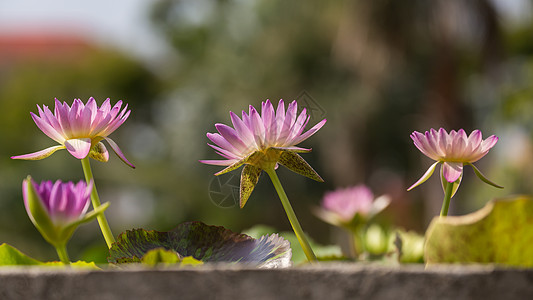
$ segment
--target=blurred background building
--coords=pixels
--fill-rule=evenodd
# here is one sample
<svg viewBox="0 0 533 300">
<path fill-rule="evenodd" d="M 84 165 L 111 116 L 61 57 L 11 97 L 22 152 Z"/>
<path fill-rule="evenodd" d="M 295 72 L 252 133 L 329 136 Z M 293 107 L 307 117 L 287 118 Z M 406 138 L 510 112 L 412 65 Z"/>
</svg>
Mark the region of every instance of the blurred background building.
<svg viewBox="0 0 533 300">
<path fill-rule="evenodd" d="M 484 137 L 495 134 L 501 137 L 498 145 L 477 165 L 490 179 L 506 187 L 502 192 L 484 184 L 467 167 L 461 188 L 450 205 L 452 214 L 468 213 L 484 205 L 489 199 L 515 193 L 532 193 L 533 81 L 533 32 L 532 3 L 526 0 L 426 1 L 308 1 L 301 3 L 266 0 L 175 0 L 93 1 L 80 4 L 64 0 L 26 1 L 3 0 L 0 4 L 0 225 L 0 242 L 6 242 L 39 259 L 54 259 L 55 254 L 34 228 L 24 210 L 21 192 L 22 179 L 31 174 L 36 180 L 80 180 L 83 176 L 79 162 L 63 150 L 42 161 L 11 161 L 12 155 L 32 152 L 55 144 L 34 125 L 29 113 L 38 111 L 35 104 L 53 106 L 54 97 L 71 104 L 73 98 L 124 101 L 133 109 L 130 118 L 112 136 L 138 169 L 131 170 L 112 154 L 109 163 L 92 162 L 102 200 L 112 202 L 107 217 L 115 234 L 130 228 L 169 230 L 183 221 L 198 220 L 240 231 L 256 224 L 267 224 L 281 231 L 291 228 L 268 177 L 263 176 L 246 207 L 241 210 L 235 204 L 234 186 L 238 183 L 239 172 L 217 179 L 212 175 L 220 168 L 200 164 L 197 160 L 217 157 L 207 145 L 206 132 L 214 132 L 214 123 L 230 123 L 229 111 L 239 112 L 251 104 L 258 107 L 263 100 L 296 100 L 313 112 L 310 124 L 328 118 L 326 126 L 302 145 L 314 149 L 305 157 L 327 182 L 319 184 L 280 168 L 279 174 L 304 228 L 316 241 L 332 243 L 331 227 L 313 216 L 310 207 L 319 205 L 325 190 L 363 183 L 368 184 L 376 194 L 390 194 L 394 201 L 382 216 L 384 222 L 423 232 L 431 217 L 439 213 L 443 195 L 437 175 L 408 194 L 405 190 L 424 173 L 431 162 L 413 146 L 409 133 L 434 128 L 482 130 Z M 95 223 L 80 228 L 69 245 L 73 260 L 105 253 L 105 244 Z"/>
</svg>

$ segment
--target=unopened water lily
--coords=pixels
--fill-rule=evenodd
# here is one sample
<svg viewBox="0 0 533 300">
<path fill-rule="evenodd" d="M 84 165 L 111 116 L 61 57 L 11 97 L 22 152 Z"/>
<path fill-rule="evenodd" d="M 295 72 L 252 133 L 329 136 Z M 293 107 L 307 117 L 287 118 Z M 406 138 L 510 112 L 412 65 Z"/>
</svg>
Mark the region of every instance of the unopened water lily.
<svg viewBox="0 0 533 300">
<path fill-rule="evenodd" d="M 324 221 L 336 226 L 351 228 L 363 224 L 367 221 L 386 208 L 390 203 L 390 197 L 383 195 L 376 198 L 371 190 L 365 185 L 359 185 L 350 187 L 343 188 L 328 192 L 324 195 L 321 207 L 314 212 Z"/>
<path fill-rule="evenodd" d="M 463 171 L 463 167 L 467 165 L 472 167 L 475 173 L 482 181 L 498 188 L 503 188 L 488 179 L 472 164 L 486 155 L 489 151 L 498 142 L 498 137 L 492 135 L 485 139 L 482 138 L 482 134 L 480 130 L 474 130 L 468 137 L 463 128 L 457 131 L 453 130 L 449 133 L 441 127 L 438 131 L 434 129 L 427 131 L 423 134 L 416 131 L 410 135 L 416 147 L 424 154 L 435 161 L 421 178 L 411 186 L 408 190 L 412 189 L 426 181 L 433 173 L 438 164 L 442 164 L 441 169 L 441 176 L 443 189 L 445 193 L 445 199 L 441 215 L 447 215 L 449 200 L 456 192 L 462 179 Z"/>
<path fill-rule="evenodd" d="M 108 151 L 101 141 L 106 140 L 114 151 L 124 163 L 125 163 L 134 169 L 134 165 L 129 162 L 124 155 L 117 144 L 108 136 L 124 123 L 130 114 L 127 103 L 121 111 L 122 101 L 118 101 L 112 108 L 109 97 L 99 108 L 95 100 L 92 96 L 85 105 L 80 99 L 75 99 L 71 107 L 65 102 L 61 103 L 59 100 L 55 99 L 55 106 L 54 113 L 44 104 L 42 108 L 37 106 L 39 115 L 30 113 L 35 123 L 47 136 L 56 141 L 59 145 L 47 148 L 37 152 L 23 155 L 13 156 L 12 159 L 37 160 L 44 159 L 59 150 L 65 149 L 76 158 L 83 159 L 89 156 L 100 161 L 107 161 L 109 157 Z"/>
<path fill-rule="evenodd" d="M 242 111 L 242 119 L 230 111 L 231 120 L 234 128 L 223 124 L 215 124 L 218 133 L 208 133 L 207 137 L 215 144 L 208 144 L 225 160 L 201 160 L 202 163 L 227 167 L 214 175 L 220 175 L 244 166 L 241 176 L 240 193 L 240 208 L 244 207 L 256 184 L 262 171 L 266 172 L 271 179 L 276 189 L 296 235 L 309 261 L 316 261 L 316 258 L 310 247 L 278 178 L 274 169 L 280 164 L 297 173 L 318 181 L 324 181 L 316 172 L 298 153 L 310 152 L 312 150 L 295 146 L 315 134 L 326 122 L 325 118 L 309 130 L 304 132 L 305 127 L 310 119 L 305 108 L 298 115 L 298 108 L 296 100 L 290 103 L 286 111 L 284 101 L 280 100 L 276 110 L 269 100 L 262 102 L 261 115 L 251 104 L 247 113 Z"/>
<path fill-rule="evenodd" d="M 87 212 L 90 202 L 90 197 L 93 185 L 91 181 L 88 185 L 83 180 L 76 184 L 72 182 L 63 182 L 59 180 L 55 182 L 49 181 L 44 181 L 37 185 L 30 176 L 23 181 L 23 197 L 26 210 L 32 222 L 46 240 L 54 246 L 57 250 L 61 260 L 66 263 L 69 261 L 65 246 L 75 230 L 81 224 L 91 221 L 104 211 L 108 206 L 108 202 L 87 214 Z"/>
</svg>

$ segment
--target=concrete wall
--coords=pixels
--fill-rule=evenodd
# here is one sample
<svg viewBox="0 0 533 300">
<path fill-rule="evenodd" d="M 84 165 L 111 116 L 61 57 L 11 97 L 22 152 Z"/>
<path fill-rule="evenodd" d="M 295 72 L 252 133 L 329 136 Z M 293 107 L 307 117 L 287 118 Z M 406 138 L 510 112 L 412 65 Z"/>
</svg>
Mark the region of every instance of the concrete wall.
<svg viewBox="0 0 533 300">
<path fill-rule="evenodd" d="M 203 266 L 199 268 L 177 269 L 138 269 L 95 271 L 83 271 L 59 269 L 24 268 L 0 268 L 0 299 L 89 299 L 94 300 L 119 299 L 258 299 L 406 299 L 533 299 L 533 269 L 508 269 L 478 266 L 450 266 L 432 267 L 426 270 L 421 266 L 404 266 L 397 268 L 355 264 L 321 264 L 317 266 L 294 267 L 287 269 L 257 269 L 238 266 Z"/>
</svg>

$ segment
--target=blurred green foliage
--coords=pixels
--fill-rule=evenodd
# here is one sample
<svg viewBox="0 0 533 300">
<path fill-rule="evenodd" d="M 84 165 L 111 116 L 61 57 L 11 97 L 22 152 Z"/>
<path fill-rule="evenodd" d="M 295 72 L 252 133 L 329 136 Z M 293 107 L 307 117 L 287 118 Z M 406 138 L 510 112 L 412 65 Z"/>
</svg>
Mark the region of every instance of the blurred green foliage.
<svg viewBox="0 0 533 300">
<path fill-rule="evenodd" d="M 133 112 L 127 122 L 111 136 L 138 168 L 131 171 L 112 154 L 109 163 L 92 163 L 102 201 L 112 201 L 107 214 L 115 234 L 130 228 L 169 230 L 183 221 L 197 220 L 239 231 L 257 224 L 266 224 L 282 231 L 291 229 L 268 177 L 262 176 L 246 207 L 222 205 L 210 194 L 213 175 L 220 168 L 199 164 L 198 159 L 211 159 L 217 156 L 206 144 L 205 133 L 215 131 L 214 123 L 230 123 L 229 111 L 239 112 L 268 98 L 272 101 L 297 99 L 301 105 L 316 109 L 310 125 L 327 118 L 326 126 L 301 146 L 314 148 L 305 158 L 326 181 L 321 185 L 280 167 L 279 175 L 303 227 L 314 239 L 323 244 L 332 244 L 331 227 L 312 216 L 310 206 L 319 205 L 324 191 L 365 182 L 379 195 L 388 193 L 394 201 L 380 218 L 384 222 L 421 232 L 440 208 L 443 195 L 438 178 L 432 178 L 423 186 L 409 193 L 404 190 L 423 173 L 429 161 L 412 145 L 409 135 L 413 130 L 424 131 L 432 127 L 465 130 L 481 129 L 485 137 L 495 133 L 501 140 L 477 165 L 488 177 L 505 186 L 505 191 L 498 191 L 476 179 L 473 172 L 466 172 L 461 187 L 451 203 L 451 215 L 468 212 L 480 207 L 490 198 L 514 192 L 533 193 L 533 186 L 527 181 L 533 174 L 531 148 L 533 110 L 529 110 L 533 93 L 530 85 L 533 63 L 532 18 L 516 22 L 505 17 L 491 1 L 413 1 L 408 5 L 392 0 L 364 1 L 330 1 L 310 0 L 305 3 L 265 0 L 158 0 L 146 15 L 171 48 L 168 56 L 155 58 L 150 68 L 122 53 L 96 47 L 73 59 L 28 59 L 0 65 L 0 134 L 2 145 L 0 152 L 0 241 L 9 243 L 39 259 L 47 259 L 55 255 L 38 234 L 27 217 L 21 200 L 21 180 L 30 174 L 37 179 L 79 180 L 82 176 L 80 163 L 64 151 L 38 162 L 10 161 L 9 156 L 39 150 L 54 143 L 32 123 L 29 112 L 36 112 L 35 104 L 53 105 L 54 96 L 70 103 L 74 97 L 85 101 L 93 95 L 100 104 L 107 97 L 128 102 Z M 103 243 L 95 223 L 80 228 L 69 245 L 72 258 L 77 259 L 83 248 L 93 249 L 88 256 Z"/>
</svg>

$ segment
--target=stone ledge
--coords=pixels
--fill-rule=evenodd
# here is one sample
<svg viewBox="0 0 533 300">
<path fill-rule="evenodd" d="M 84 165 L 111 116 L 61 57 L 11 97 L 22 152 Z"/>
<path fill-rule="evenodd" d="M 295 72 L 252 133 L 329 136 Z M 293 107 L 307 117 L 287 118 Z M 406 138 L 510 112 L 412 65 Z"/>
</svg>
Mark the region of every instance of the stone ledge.
<svg viewBox="0 0 533 300">
<path fill-rule="evenodd" d="M 93 271 L 37 268 L 14 268 L 6 267 L 0 268 L 0 299 L 96 299 L 100 300 L 115 299 L 288 299 L 455 299 L 533 299 L 533 269 L 516 269 L 486 266 L 436 266 L 426 269 L 422 266 L 387 267 L 383 266 L 343 263 L 345 264 L 320 264 L 316 266 L 305 266 L 286 269 L 258 269 L 236 265 L 207 265 L 197 268 L 169 269 L 155 269 L 137 268 L 122 270 Z"/>
</svg>

